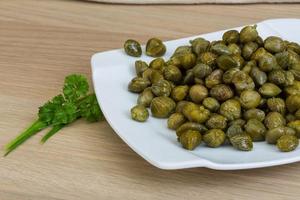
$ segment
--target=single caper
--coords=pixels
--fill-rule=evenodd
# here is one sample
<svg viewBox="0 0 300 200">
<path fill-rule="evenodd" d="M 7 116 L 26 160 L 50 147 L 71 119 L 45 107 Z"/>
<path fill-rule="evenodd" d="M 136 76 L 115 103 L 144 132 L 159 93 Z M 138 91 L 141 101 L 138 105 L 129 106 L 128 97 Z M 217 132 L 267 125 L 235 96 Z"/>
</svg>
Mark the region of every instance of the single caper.
<svg viewBox="0 0 300 200">
<path fill-rule="evenodd" d="M 218 84 L 220 85 L 217 85 L 211 88 L 210 93 L 210 95 L 219 101 L 224 101 L 233 97 L 234 94 L 231 88 L 227 85 L 223 84 Z"/>
<path fill-rule="evenodd" d="M 295 52 L 300 55 L 300 45 L 298 43 L 294 42 L 289 42 L 287 45 L 287 49 L 291 50 Z"/>
<path fill-rule="evenodd" d="M 290 135 L 285 135 L 281 136 L 277 141 L 277 144 L 276 145 L 279 150 L 283 152 L 289 152 L 295 150 L 299 145 L 299 140 L 296 136 Z"/>
<path fill-rule="evenodd" d="M 175 112 L 179 113 L 183 113 L 183 109 L 186 104 L 190 102 L 188 101 L 183 100 L 178 102 L 177 103 L 176 107 Z"/>
<path fill-rule="evenodd" d="M 289 55 L 288 51 L 284 51 L 282 52 L 276 53 L 275 56 L 277 62 L 279 66 L 283 69 L 284 69 L 288 68 L 289 64 Z"/>
<path fill-rule="evenodd" d="M 214 148 L 221 146 L 224 142 L 226 138 L 226 136 L 224 132 L 220 129 L 211 129 L 207 131 L 203 137 L 203 141 L 205 142 L 207 146 Z"/>
<path fill-rule="evenodd" d="M 283 99 L 279 98 L 269 98 L 267 101 L 268 108 L 272 111 L 274 112 L 278 112 L 284 115 L 286 110 L 285 103 L 285 101 Z"/>
<path fill-rule="evenodd" d="M 211 52 L 203 52 L 205 53 L 201 53 L 199 58 L 197 58 L 201 61 L 200 62 L 211 66 L 215 64 L 215 61 L 217 57 L 217 55 Z"/>
<path fill-rule="evenodd" d="M 269 112 L 265 118 L 264 122 L 265 126 L 269 129 L 272 129 L 277 127 L 284 126 L 286 125 L 286 121 L 284 117 L 280 113 L 276 112 Z"/>
<path fill-rule="evenodd" d="M 152 85 L 151 89 L 152 89 L 153 94 L 155 94 L 157 96 L 164 96 L 168 97 L 170 94 L 172 89 L 170 83 L 168 81 L 161 79 L 160 80 L 153 84 Z"/>
<path fill-rule="evenodd" d="M 213 113 L 210 117 L 206 122 L 206 126 L 211 129 L 220 129 L 224 130 L 227 126 L 227 118 L 226 118 L 223 116 L 219 114 Z"/>
<path fill-rule="evenodd" d="M 183 78 L 183 84 L 190 84 L 190 85 L 194 83 L 194 79 L 195 79 L 192 69 L 188 69 L 190 70 L 187 70 L 185 76 Z"/>
<path fill-rule="evenodd" d="M 201 63 L 198 63 L 198 65 L 197 63 L 193 69 L 193 71 L 194 77 L 202 79 L 206 77 L 212 73 L 212 69 L 211 66 Z"/>
<path fill-rule="evenodd" d="M 264 83 L 259 89 L 259 93 L 263 95 L 265 97 L 274 97 L 280 94 L 282 90 L 276 85 L 272 83 Z"/>
<path fill-rule="evenodd" d="M 137 101 L 138 104 L 141 105 L 146 106 L 144 107 L 149 107 L 153 98 L 154 98 L 154 94 L 152 92 L 151 88 L 149 87 L 145 89 L 144 90 L 142 93 L 140 93 L 138 98 Z"/>
<path fill-rule="evenodd" d="M 191 53 L 187 53 L 179 56 L 181 66 L 185 69 L 189 69 L 195 66 L 196 62 L 196 58 L 195 54 Z"/>
<path fill-rule="evenodd" d="M 202 137 L 199 131 L 193 130 L 185 130 L 187 131 L 183 132 L 179 138 L 180 144 L 181 142 L 182 147 L 188 150 L 192 150 L 196 148 L 201 142 L 201 139 Z"/>
<path fill-rule="evenodd" d="M 240 47 L 236 43 L 232 43 L 228 45 L 228 48 L 232 55 L 241 55 L 241 51 L 242 51 Z"/>
<path fill-rule="evenodd" d="M 260 121 L 256 119 L 249 119 L 245 126 L 245 130 L 247 134 L 251 137 L 253 141 L 263 141 L 265 138 L 266 129 L 263 123 Z"/>
<path fill-rule="evenodd" d="M 242 69 L 242 71 L 246 73 L 247 74 L 251 74 L 249 73 L 253 70 L 251 69 L 254 68 L 258 65 L 256 65 L 256 61 L 252 60 L 250 61 L 249 61 L 246 63 Z"/>
<path fill-rule="evenodd" d="M 149 67 L 154 70 L 156 70 L 162 72 L 163 72 L 164 69 L 166 64 L 165 63 L 164 59 L 162 58 L 156 58 L 154 59 L 150 62 Z"/>
<path fill-rule="evenodd" d="M 231 56 L 227 55 L 222 55 L 220 56 L 219 56 L 216 60 L 218 67 L 223 70 L 227 70 L 231 68 L 237 67 L 237 63 Z"/>
<path fill-rule="evenodd" d="M 233 75 L 232 82 L 237 90 L 240 91 L 242 91 L 248 89 L 250 90 L 255 88 L 255 84 L 253 80 L 249 75 L 242 71 L 238 71 Z"/>
<path fill-rule="evenodd" d="M 239 119 L 235 119 L 231 121 L 230 120 L 229 126 L 236 125 L 238 125 L 242 127 L 246 124 L 246 121 L 244 119 L 238 118 Z"/>
<path fill-rule="evenodd" d="M 265 137 L 267 142 L 270 144 L 276 144 L 279 138 L 284 135 L 295 135 L 295 130 L 291 128 L 282 126 L 281 126 L 279 127 L 278 127 L 271 129 L 266 132 L 266 137 Z"/>
<path fill-rule="evenodd" d="M 226 70 L 222 77 L 224 83 L 229 84 L 233 83 L 232 82 L 233 77 L 236 72 L 240 71 L 240 69 L 238 68 L 230 68 L 232 69 L 228 69 L 227 72 Z"/>
<path fill-rule="evenodd" d="M 141 77 L 136 77 L 132 79 L 128 86 L 128 90 L 135 93 L 139 93 L 141 92 L 151 84 L 149 80 Z"/>
<path fill-rule="evenodd" d="M 252 67 L 250 74 L 251 77 L 257 85 L 264 85 L 262 84 L 266 83 L 267 79 L 267 74 L 259 69 L 258 67 Z"/>
<path fill-rule="evenodd" d="M 284 90 L 287 95 L 291 95 L 300 94 L 300 81 L 294 81 L 293 85 L 287 86 L 284 88 Z"/>
<path fill-rule="evenodd" d="M 254 42 L 250 42 L 246 43 L 243 47 L 242 52 L 243 57 L 247 60 L 249 60 L 254 52 L 258 49 L 258 44 Z"/>
<path fill-rule="evenodd" d="M 259 93 L 253 90 L 245 90 L 241 93 L 240 98 L 240 102 L 243 108 L 247 109 L 256 108 L 260 103 L 261 97 Z"/>
<path fill-rule="evenodd" d="M 171 81 L 175 83 L 180 81 L 182 78 L 182 74 L 180 70 L 176 66 L 172 65 L 167 65 L 169 66 L 165 67 L 163 74 L 164 74 L 164 78 L 167 80 Z"/>
<path fill-rule="evenodd" d="M 176 56 L 181 55 L 188 53 L 192 53 L 192 47 L 188 45 L 183 45 L 185 46 L 181 46 L 177 47 L 172 56 Z"/>
<path fill-rule="evenodd" d="M 216 112 L 219 108 L 220 106 L 219 102 L 214 98 L 212 97 L 208 97 L 204 99 L 202 103 L 202 105 L 212 112 Z"/>
<path fill-rule="evenodd" d="M 198 108 L 200 107 L 196 104 L 192 102 L 188 102 L 183 106 L 182 111 L 183 115 L 186 117 L 190 115 L 191 111 L 196 110 L 200 109 Z"/>
<path fill-rule="evenodd" d="M 236 30 L 228 30 L 230 31 L 226 31 L 223 35 L 222 37 L 223 41 L 227 43 L 228 44 L 233 43 L 237 43 L 239 40 L 239 32 Z"/>
<path fill-rule="evenodd" d="M 192 51 L 197 55 L 199 55 L 207 50 L 210 44 L 211 43 L 203 38 L 197 38 L 195 39 L 190 41 L 190 42 L 192 46 Z"/>
<path fill-rule="evenodd" d="M 244 65 L 245 61 L 243 57 L 240 55 L 234 54 L 236 55 L 232 55 L 233 61 L 234 59 L 237 64 L 237 66 L 235 66 L 241 69 Z"/>
<path fill-rule="evenodd" d="M 230 138 L 236 135 L 241 134 L 244 132 L 242 126 L 235 124 L 230 126 L 229 126 L 226 132 L 227 137 Z"/>
<path fill-rule="evenodd" d="M 188 118 L 189 121 L 199 123 L 205 123 L 208 119 L 210 115 L 210 111 L 206 109 L 202 106 L 201 105 L 198 109 L 194 109 L 187 113 L 184 112 L 185 117 Z"/>
<path fill-rule="evenodd" d="M 242 151 L 251 151 L 253 147 L 253 143 L 251 138 L 248 134 L 242 133 L 243 134 L 238 134 L 231 137 L 230 138 L 230 142 L 234 148 L 235 148 Z"/>
<path fill-rule="evenodd" d="M 186 120 L 184 116 L 182 115 L 184 114 L 178 113 L 174 113 L 169 116 L 171 117 L 169 117 L 167 122 L 168 128 L 176 130 L 176 129 L 184 123 L 186 122 Z"/>
<path fill-rule="evenodd" d="M 150 80 L 152 84 L 157 83 L 159 81 L 164 79 L 163 75 L 160 71 L 156 70 L 151 70 L 151 72 L 149 76 L 149 80 Z M 146 69 L 145 73 L 147 71 Z"/>
<path fill-rule="evenodd" d="M 145 122 L 148 118 L 149 117 L 149 113 L 147 109 L 142 105 L 138 105 L 134 106 L 131 110 L 131 116 L 133 120 L 141 122 Z"/>
<path fill-rule="evenodd" d="M 267 53 L 269 53 L 262 47 L 258 48 L 253 54 L 252 53 L 251 60 L 254 60 L 258 62 L 261 57 L 262 57 Z"/>
<path fill-rule="evenodd" d="M 185 99 L 188 94 L 189 88 L 187 85 L 179 85 L 181 86 L 176 86 L 176 87 L 172 89 L 171 96 L 173 100 L 177 101 L 181 101 Z"/>
<path fill-rule="evenodd" d="M 199 85 L 194 85 L 190 88 L 189 92 L 189 96 L 193 102 L 197 103 L 201 103 L 205 97 L 206 98 L 208 96 L 208 92 L 207 88 L 202 85 L 197 84 Z"/>
<path fill-rule="evenodd" d="M 257 25 L 253 25 L 255 26 L 247 26 L 242 29 L 240 33 L 240 41 L 241 43 L 245 43 L 252 42 L 256 40 L 258 36 L 258 33 L 256 29 Z"/>
<path fill-rule="evenodd" d="M 198 123 L 192 122 L 187 122 L 183 124 L 176 129 L 176 134 L 179 138 L 181 135 L 181 134 L 187 130 L 195 130 L 200 132 L 201 133 L 205 133 L 208 129 L 203 125 Z"/>
<path fill-rule="evenodd" d="M 280 68 L 275 57 L 276 56 L 274 56 L 270 53 L 263 53 L 265 54 L 261 56 L 258 60 L 258 65 L 261 70 L 265 72 L 268 72 L 274 70 L 272 69 L 276 69 Z"/>
<path fill-rule="evenodd" d="M 285 49 L 285 45 L 282 39 L 278 37 L 274 36 L 270 36 L 265 39 L 264 44 L 265 49 L 272 53 L 276 53 L 281 52 Z"/>
<path fill-rule="evenodd" d="M 218 55 L 230 55 L 231 53 L 231 52 L 227 46 L 225 44 L 221 43 L 216 43 L 218 44 L 212 45 L 210 50 L 214 53 Z"/>
<path fill-rule="evenodd" d="M 213 71 L 210 75 L 205 78 L 205 84 L 207 88 L 211 88 L 216 85 L 220 84 L 222 81 L 223 71 L 219 69 L 217 69 Z"/>
<path fill-rule="evenodd" d="M 150 106 L 151 112 L 154 117 L 161 118 L 165 118 L 169 116 L 174 112 L 176 105 L 176 104 L 171 98 L 163 96 L 159 96 L 161 97 L 157 97 L 153 98 L 153 99 Z"/>
<path fill-rule="evenodd" d="M 224 116 L 229 120 L 231 121 L 232 120 L 237 119 L 241 117 L 241 107 L 240 102 L 234 99 L 229 99 L 221 104 L 220 109 L 220 114 Z"/>
<path fill-rule="evenodd" d="M 146 55 L 153 57 L 159 57 L 164 55 L 166 51 L 166 47 L 160 39 L 156 38 L 152 38 L 148 40 L 146 46 Z"/>
<path fill-rule="evenodd" d="M 147 69 L 148 69 L 148 64 L 145 62 L 141 60 L 137 60 L 136 62 L 135 60 L 135 67 L 136 75 L 138 76 L 142 76 L 143 72 Z"/>
<path fill-rule="evenodd" d="M 137 41 L 130 39 L 126 41 L 125 41 L 124 45 L 124 49 L 126 53 L 127 54 L 134 57 L 140 57 L 142 53 L 142 50 L 140 45 Z"/>
<path fill-rule="evenodd" d="M 255 108 L 247 110 L 246 110 L 243 115 L 244 119 L 249 120 L 251 119 L 255 119 L 259 121 L 263 121 L 265 118 L 265 112 L 262 110 Z"/>
<path fill-rule="evenodd" d="M 296 131 L 296 135 L 299 139 L 300 137 L 300 120 L 295 120 L 290 122 L 286 125 L 289 127 L 292 128 Z"/>
<path fill-rule="evenodd" d="M 295 95 L 291 95 L 287 97 L 286 102 L 286 106 L 289 111 L 290 112 L 292 113 L 299 109 L 300 109 L 300 94 L 293 94 Z"/>
</svg>

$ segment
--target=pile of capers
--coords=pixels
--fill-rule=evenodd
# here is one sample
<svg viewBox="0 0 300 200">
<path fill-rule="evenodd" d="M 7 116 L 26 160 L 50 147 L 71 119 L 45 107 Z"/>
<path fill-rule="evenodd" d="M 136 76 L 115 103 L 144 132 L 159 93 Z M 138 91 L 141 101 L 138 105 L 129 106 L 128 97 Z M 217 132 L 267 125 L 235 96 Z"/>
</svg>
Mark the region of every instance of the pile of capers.
<svg viewBox="0 0 300 200">
<path fill-rule="evenodd" d="M 177 139 L 185 149 L 194 150 L 202 141 L 209 147 L 215 148 L 225 144 L 230 144 L 238 150 L 249 151 L 253 149 L 253 142 L 260 141 L 265 141 L 270 144 L 275 144 L 280 151 L 287 152 L 294 150 L 299 145 L 300 131 L 300 45 L 294 42 L 290 42 L 275 36 L 268 37 L 264 40 L 260 37 L 256 25 L 243 27 L 240 32 L 236 30 L 225 31 L 221 40 L 211 42 L 202 37 L 191 40 L 189 45 L 179 46 L 167 61 L 160 57 L 166 52 L 166 48 L 162 41 L 156 38 L 150 39 L 146 45 L 146 54 L 155 58 L 148 64 L 140 59 L 135 62 L 136 77 L 131 80 L 128 86 L 129 91 L 139 94 L 136 105 L 131 110 L 132 119 L 141 122 L 146 121 L 149 116 L 148 107 L 153 117 L 160 118 L 168 118 L 167 127 L 176 131 Z M 125 52 L 129 55 L 139 57 L 142 53 L 139 43 L 133 40 L 127 40 L 124 46 Z"/>
</svg>

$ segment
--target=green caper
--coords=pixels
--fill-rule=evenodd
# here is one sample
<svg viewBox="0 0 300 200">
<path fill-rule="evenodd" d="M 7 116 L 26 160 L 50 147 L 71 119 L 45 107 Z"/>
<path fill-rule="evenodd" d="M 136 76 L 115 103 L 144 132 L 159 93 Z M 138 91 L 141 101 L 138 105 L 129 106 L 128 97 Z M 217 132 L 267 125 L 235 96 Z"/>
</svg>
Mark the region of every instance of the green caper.
<svg viewBox="0 0 300 200">
<path fill-rule="evenodd" d="M 153 99 L 150 106 L 151 112 L 154 117 L 161 118 L 165 118 L 169 116 L 174 112 L 176 105 L 176 104 L 171 98 L 163 96 L 159 96 L 161 97 L 157 97 L 153 98 Z"/>
<path fill-rule="evenodd" d="M 207 131 L 203 137 L 203 141 L 205 142 L 207 146 L 214 148 L 221 146 L 224 142 L 226 138 L 226 136 L 224 132 L 220 129 L 211 129 Z"/>
<path fill-rule="evenodd" d="M 200 132 L 201 133 L 205 133 L 208 129 L 203 125 L 198 123 L 192 122 L 187 122 L 183 124 L 176 129 L 176 134 L 179 138 L 186 130 L 195 130 Z"/>
<path fill-rule="evenodd" d="M 126 41 L 125 41 L 124 45 L 124 49 L 126 53 L 127 54 L 134 57 L 140 57 L 142 53 L 142 50 L 140 45 L 137 41 L 130 39 Z"/>
<path fill-rule="evenodd" d="M 154 98 L 154 96 L 152 92 L 150 87 L 146 88 L 142 93 L 141 92 L 137 100 L 137 103 L 140 105 L 142 105 L 146 107 L 149 107 L 153 98 Z"/>
<path fill-rule="evenodd" d="M 261 97 L 259 93 L 253 90 L 245 90 L 241 93 L 240 98 L 240 102 L 243 108 L 247 109 L 256 108 L 260 103 Z"/>
<path fill-rule="evenodd" d="M 269 82 L 273 83 L 280 86 L 288 85 L 292 85 L 294 80 L 294 76 L 291 72 L 287 72 L 283 70 L 277 69 L 279 70 L 274 70 L 270 72 L 269 71 L 268 78 Z"/>
<path fill-rule="evenodd" d="M 135 93 L 139 93 L 141 92 L 151 84 L 149 80 L 141 77 L 136 77 L 132 79 L 128 86 L 128 90 Z"/>
<path fill-rule="evenodd" d="M 136 62 L 135 60 L 135 67 L 136 75 L 138 76 L 142 76 L 143 72 L 147 69 L 148 69 L 148 64 L 145 62 L 141 60 L 137 60 Z"/>
<path fill-rule="evenodd" d="M 164 55 L 166 51 L 166 47 L 160 39 L 156 38 L 152 38 L 148 40 L 146 46 L 146 55 L 153 57 L 159 57 Z"/>
<path fill-rule="evenodd" d="M 173 89 L 171 93 L 171 96 L 173 100 L 177 101 L 181 101 L 186 98 L 186 95 L 187 97 L 189 91 L 189 87 L 186 85 L 179 85 L 181 86 L 177 86 L 174 88 Z"/>
<path fill-rule="evenodd" d="M 152 85 L 151 89 L 152 89 L 153 94 L 155 94 L 157 96 L 164 96 L 168 97 L 170 94 L 172 89 L 170 83 L 168 81 L 161 79 L 160 80 L 153 84 Z"/>
<path fill-rule="evenodd" d="M 241 117 L 241 107 L 240 102 L 234 99 L 229 99 L 221 104 L 220 109 L 220 114 L 224 116 L 229 120 L 231 121 L 232 120 L 237 119 Z"/>
<path fill-rule="evenodd" d="M 219 102 L 214 98 L 212 97 L 208 97 L 204 99 L 202 103 L 203 106 L 212 112 L 216 112 L 219 108 L 220 106 Z"/>
<path fill-rule="evenodd" d="M 246 74 L 250 74 L 252 70 L 252 68 L 255 68 L 256 66 L 256 61 L 252 60 L 250 61 L 249 61 L 246 63 L 242 69 L 242 71 L 246 73 Z"/>
<path fill-rule="evenodd" d="M 251 109 L 245 111 L 243 116 L 245 120 L 255 119 L 262 122 L 265 118 L 265 112 L 262 110 L 255 108 Z"/>
<path fill-rule="evenodd" d="M 242 127 L 246 124 L 246 121 L 240 118 L 236 119 L 235 119 L 231 121 L 230 120 L 229 126 L 236 125 L 238 125 Z"/>
<path fill-rule="evenodd" d="M 173 54 L 173 56 L 183 55 L 184 54 L 188 53 L 192 53 L 192 49 L 191 46 L 187 45 L 183 45 L 185 46 L 181 46 L 177 47 Z"/>
<path fill-rule="evenodd" d="M 228 45 L 228 48 L 232 55 L 241 55 L 241 49 L 237 44 L 233 43 L 232 43 Z"/>
<path fill-rule="evenodd" d="M 238 134 L 231 137 L 230 138 L 230 142 L 234 148 L 235 148 L 242 151 L 251 151 L 253 147 L 253 143 L 251 138 L 248 134 L 242 133 L 243 134 Z"/>
<path fill-rule="evenodd" d="M 300 81 L 300 60 L 299 63 L 291 65 L 291 68 L 290 66 L 289 73 L 290 71 L 293 75 L 295 80 Z"/>
<path fill-rule="evenodd" d="M 263 123 L 260 121 L 256 119 L 249 119 L 245 126 L 245 130 L 247 134 L 251 137 L 253 141 L 263 141 L 265 138 L 266 129 Z"/>
<path fill-rule="evenodd" d="M 210 111 L 206 109 L 202 106 L 201 105 L 198 109 L 194 109 L 187 113 L 184 112 L 185 117 L 188 118 L 189 121 L 199 123 L 205 123 L 209 117 L 210 115 Z"/>
<path fill-rule="evenodd" d="M 247 26 L 242 29 L 240 33 L 240 41 L 241 43 L 245 43 L 252 42 L 256 40 L 258 36 L 258 33 L 256 29 L 257 25 L 253 25 L 255 26 Z"/>
<path fill-rule="evenodd" d="M 295 118 L 300 120 L 300 109 L 298 109 L 295 113 Z"/>
<path fill-rule="evenodd" d="M 245 62 L 244 58 L 240 55 L 234 54 L 236 55 L 232 55 L 232 58 L 236 63 L 237 64 L 236 67 L 241 68 L 243 67 Z"/>
<path fill-rule="evenodd" d="M 227 70 L 231 68 L 237 67 L 237 63 L 236 62 L 231 56 L 227 55 L 223 55 L 219 56 L 216 60 L 218 67 L 223 70 Z"/>
<path fill-rule="evenodd" d="M 201 53 L 199 58 L 200 62 L 211 66 L 215 64 L 215 61 L 217 57 L 217 55 L 211 52 L 203 52 L 205 53 Z"/>
<path fill-rule="evenodd" d="M 162 58 L 156 58 L 154 59 L 150 62 L 149 67 L 154 70 L 156 70 L 162 72 L 163 72 L 165 65 L 166 65 L 164 59 Z"/>
<path fill-rule="evenodd" d="M 216 43 L 218 44 L 213 45 L 210 50 L 214 53 L 220 55 L 230 55 L 231 53 L 231 52 L 227 46 L 225 44 L 221 43 Z"/>
<path fill-rule="evenodd" d="M 183 132 L 179 138 L 179 140 L 181 144 L 183 147 L 184 148 L 188 150 L 192 150 L 196 148 L 201 142 L 201 139 L 202 137 L 199 131 L 193 130 L 185 130 L 187 131 Z"/>
<path fill-rule="evenodd" d="M 230 68 L 232 69 L 228 69 L 227 72 L 226 70 L 222 77 L 224 83 L 229 84 L 233 83 L 232 82 L 233 77 L 236 72 L 240 71 L 240 69 L 238 68 Z"/>
<path fill-rule="evenodd" d="M 170 66 L 167 66 L 164 70 L 163 74 L 165 79 L 176 83 L 177 82 L 178 82 L 182 79 L 182 75 L 181 71 L 177 67 L 173 65 L 168 65 Z"/>
<path fill-rule="evenodd" d="M 300 94 L 294 94 L 296 95 L 291 95 L 287 97 L 286 102 L 286 106 L 289 111 L 290 112 L 292 113 L 299 109 L 300 109 Z"/>
<path fill-rule="evenodd" d="M 210 44 L 211 43 L 203 38 L 197 38 L 191 41 L 190 42 L 192 46 L 192 51 L 197 55 L 199 55 L 207 50 Z"/>
<path fill-rule="evenodd" d="M 233 43 L 237 43 L 239 40 L 239 32 L 236 30 L 228 30 L 230 31 L 226 31 L 223 35 L 222 37 L 223 41 L 227 43 L 228 44 Z"/>
<path fill-rule="evenodd" d="M 293 85 L 287 86 L 284 88 L 284 90 L 287 95 L 291 95 L 300 94 L 300 81 L 294 81 Z"/>
<path fill-rule="evenodd" d="M 166 63 L 166 65 L 173 65 L 179 67 L 180 67 L 181 63 L 180 62 L 180 57 L 178 56 L 172 56 Z"/>
<path fill-rule="evenodd" d="M 244 132 L 242 126 L 235 124 L 230 126 L 229 127 L 226 132 L 227 137 L 230 138 L 236 135 L 241 134 Z"/>
<path fill-rule="evenodd" d="M 142 78 L 144 78 L 150 81 L 151 81 L 151 77 L 153 71 L 155 71 L 149 68 L 148 68 L 143 72 L 142 73 Z"/>
<path fill-rule="evenodd" d="M 186 104 L 190 102 L 188 101 L 183 100 L 178 102 L 177 103 L 176 107 L 175 112 L 179 113 L 183 113 L 183 109 Z"/>
<path fill-rule="evenodd" d="M 264 85 L 262 84 L 266 83 L 267 79 L 267 74 L 259 69 L 258 67 L 252 67 L 250 74 L 251 77 L 257 85 Z"/>
<path fill-rule="evenodd" d="M 189 96 L 193 102 L 197 103 L 201 103 L 205 97 L 206 98 L 208 96 L 208 92 L 207 88 L 202 85 L 194 85 L 190 88 L 189 92 Z"/>
<path fill-rule="evenodd" d="M 233 97 L 234 94 L 231 88 L 228 86 L 224 84 L 221 84 L 217 85 L 211 88 L 210 93 L 210 95 L 219 101 L 224 101 Z"/>
<path fill-rule="evenodd" d="M 191 112 L 191 111 L 196 110 L 200 109 L 198 108 L 200 107 L 196 104 L 192 102 L 188 102 L 183 106 L 182 111 L 183 115 L 188 118 L 187 116 L 189 116 Z"/>
<path fill-rule="evenodd" d="M 299 140 L 296 136 L 290 135 L 285 135 L 281 136 L 277 141 L 277 144 L 276 145 L 279 150 L 283 152 L 289 152 L 295 150 L 299 145 Z"/>
<path fill-rule="evenodd" d="M 274 112 L 278 112 L 284 115 L 286 110 L 285 103 L 285 101 L 283 99 L 279 98 L 269 98 L 267 101 L 268 108 L 272 111 Z"/>
<path fill-rule="evenodd" d="M 276 112 L 269 112 L 265 118 L 264 122 L 265 126 L 269 129 L 272 129 L 277 127 L 284 126 L 286 125 L 286 121 L 284 117 L 280 113 Z"/>
<path fill-rule="evenodd" d="M 276 53 L 281 52 L 285 49 L 285 45 L 282 39 L 278 37 L 274 36 L 269 36 L 271 37 L 266 38 L 264 42 L 264 45 L 265 49 L 272 53 Z"/>
<path fill-rule="evenodd" d="M 259 93 L 263 95 L 265 97 L 274 97 L 280 94 L 282 90 L 276 85 L 272 83 L 264 83 L 259 89 Z"/>
<path fill-rule="evenodd" d="M 289 127 L 292 128 L 296 131 L 296 135 L 299 139 L 300 137 L 300 120 L 295 120 L 290 122 L 286 125 Z"/>
<path fill-rule="evenodd" d="M 245 89 L 250 89 L 250 90 L 255 88 L 255 84 L 253 80 L 249 75 L 242 71 L 238 71 L 233 75 L 232 82 L 237 90 L 240 91 L 247 90 Z"/>
<path fill-rule="evenodd" d="M 202 63 L 198 63 L 198 65 L 197 63 L 193 69 L 193 71 L 194 77 L 202 79 L 206 77 L 212 73 L 212 68 L 208 65 Z"/>
<path fill-rule="evenodd" d="M 181 66 L 185 69 L 189 69 L 195 66 L 196 62 L 196 56 L 192 53 L 188 53 L 184 54 L 179 57 Z"/>
<path fill-rule="evenodd" d="M 276 52 L 275 57 L 277 62 L 282 69 L 284 69 L 288 68 L 289 64 L 289 55 L 288 51 L 285 51 L 277 53 Z"/>
<path fill-rule="evenodd" d="M 210 75 L 205 78 L 205 84 L 207 88 L 211 88 L 216 85 L 220 84 L 222 81 L 223 71 L 219 69 L 217 69 L 213 71 Z"/>
<path fill-rule="evenodd" d="M 276 144 L 279 138 L 284 135 L 295 135 L 295 130 L 291 128 L 282 126 L 281 127 L 277 127 L 269 130 L 266 132 L 266 141 L 270 144 Z"/>
<path fill-rule="evenodd" d="M 150 73 L 149 78 L 152 84 L 157 83 L 159 81 L 164 79 L 163 75 L 160 71 L 156 70 L 151 70 L 151 75 Z M 145 73 L 147 71 L 146 69 Z"/>
<path fill-rule="evenodd" d="M 273 57 L 273 55 L 269 53 L 265 53 L 265 54 L 261 56 L 258 60 L 258 65 L 260 69 L 261 70 L 265 72 L 268 72 L 274 70 L 272 69 L 276 69 L 280 68 L 275 57 L 274 55 Z"/>
<path fill-rule="evenodd" d="M 167 122 L 168 128 L 176 130 L 179 127 L 184 123 L 186 122 L 186 120 L 184 116 L 182 115 L 184 114 L 178 113 L 174 113 L 169 116 L 171 117 L 169 117 Z"/>
<path fill-rule="evenodd" d="M 289 42 L 287 45 L 287 49 L 291 50 L 295 52 L 300 55 L 300 45 L 298 43 L 294 42 Z"/>
<path fill-rule="evenodd" d="M 265 55 L 267 53 L 269 53 L 262 47 L 258 48 L 253 54 L 252 53 L 251 60 L 259 61 L 259 59 Z"/>
<path fill-rule="evenodd" d="M 149 117 L 149 113 L 147 109 L 142 105 L 138 105 L 134 106 L 131 110 L 131 116 L 133 120 L 141 122 L 145 122 L 148 118 Z"/>
<path fill-rule="evenodd" d="M 243 57 L 247 60 L 249 60 L 254 52 L 258 49 L 258 44 L 254 42 L 250 42 L 246 43 L 243 47 L 242 52 Z"/>
<path fill-rule="evenodd" d="M 255 41 L 258 45 L 260 47 L 261 47 L 265 44 L 264 43 L 263 39 L 259 36 L 258 36 Z"/>
<path fill-rule="evenodd" d="M 194 82 L 195 77 L 194 76 L 192 69 L 188 69 L 190 70 L 187 70 L 185 75 L 183 79 L 183 84 L 193 84 Z"/>
<path fill-rule="evenodd" d="M 288 123 L 297 119 L 296 116 L 290 113 L 289 113 L 285 116 L 287 123 Z"/>
<path fill-rule="evenodd" d="M 206 126 L 211 129 L 220 129 L 224 130 L 227 126 L 227 118 L 226 118 L 223 116 L 219 114 L 212 114 L 208 120 L 206 122 Z"/>
</svg>

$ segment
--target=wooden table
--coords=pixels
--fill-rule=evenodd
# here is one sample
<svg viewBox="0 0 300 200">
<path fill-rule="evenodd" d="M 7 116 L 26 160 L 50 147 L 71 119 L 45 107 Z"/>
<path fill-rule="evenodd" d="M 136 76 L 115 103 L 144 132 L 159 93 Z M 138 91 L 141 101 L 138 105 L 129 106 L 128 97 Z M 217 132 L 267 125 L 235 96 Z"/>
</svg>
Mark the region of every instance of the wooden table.
<svg viewBox="0 0 300 200">
<path fill-rule="evenodd" d="M 168 40 L 257 22 L 269 18 L 292 17 L 300 17 L 300 6 L 296 4 L 276 5 L 235 5 L 147 6 L 112 5 L 67 0 L 63 1 L 51 0 L 1 0 L 0 5 L 0 141 L 1 147 L 14 137 L 35 119 L 38 106 L 59 92 L 65 76 L 71 73 L 82 73 L 90 77 L 90 58 L 93 53 L 121 47 L 127 38 L 134 38 L 144 42 L 153 35 Z M 79 121 L 61 131 L 43 146 L 38 143 L 44 133 L 38 134 L 6 158 L 0 158 L 0 200 L 49 200 L 68 199 L 73 200 L 132 199 L 173 199 L 273 199 L 300 199 L 300 163 L 262 169 L 237 171 L 218 171 L 201 168 L 169 171 L 161 170 L 152 166 L 131 150 L 114 132 L 106 122 L 88 124 L 83 121 Z"/>
</svg>

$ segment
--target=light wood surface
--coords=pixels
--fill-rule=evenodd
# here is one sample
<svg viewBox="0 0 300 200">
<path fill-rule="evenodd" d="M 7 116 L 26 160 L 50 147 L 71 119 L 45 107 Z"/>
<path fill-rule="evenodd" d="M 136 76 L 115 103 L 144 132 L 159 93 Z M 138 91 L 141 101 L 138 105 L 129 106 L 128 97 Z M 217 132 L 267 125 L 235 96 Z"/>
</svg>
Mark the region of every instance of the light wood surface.
<svg viewBox="0 0 300 200">
<path fill-rule="evenodd" d="M 100 4 L 80 1 L 32 0 L 1 0 L 0 5 L 0 145 L 2 147 L 35 119 L 38 106 L 59 92 L 65 76 L 71 73 L 82 73 L 90 77 L 90 57 L 93 53 L 121 47 L 126 38 L 134 38 L 144 42 L 153 35 L 167 40 L 199 34 L 256 22 L 269 18 L 292 17 L 300 17 L 300 6 L 296 4 L 278 5 L 242 5 L 152 6 L 135 6 Z M 141 199 L 145 200 L 188 199 L 240 199 L 270 199 L 275 200 L 300 198 L 300 163 L 262 169 L 238 171 L 217 171 L 201 168 L 171 171 L 160 170 L 152 166 L 131 150 L 114 132 L 106 122 L 88 124 L 83 121 L 79 121 L 63 130 L 43 146 L 38 143 L 44 133 L 37 135 L 6 158 L 0 157 L 0 200 L 64 200 Z"/>
</svg>

